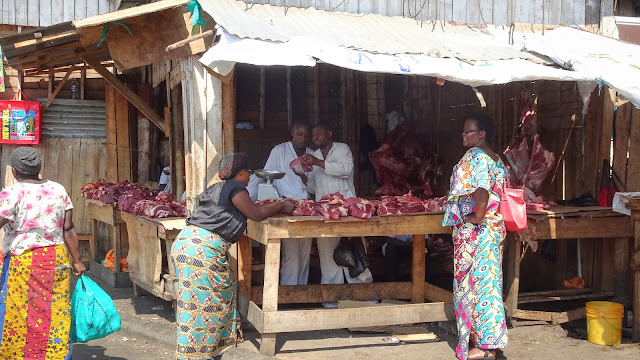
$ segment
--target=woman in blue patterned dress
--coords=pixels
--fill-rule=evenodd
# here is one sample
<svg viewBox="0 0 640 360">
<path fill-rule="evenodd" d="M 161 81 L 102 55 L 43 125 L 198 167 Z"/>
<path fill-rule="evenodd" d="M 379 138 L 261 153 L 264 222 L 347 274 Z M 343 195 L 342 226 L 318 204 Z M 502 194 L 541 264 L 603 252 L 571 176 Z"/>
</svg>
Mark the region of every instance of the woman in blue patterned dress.
<svg viewBox="0 0 640 360">
<path fill-rule="evenodd" d="M 462 132 L 463 146 L 469 149 L 454 168 L 450 183 L 450 190 L 443 225 L 453 227 L 454 255 L 454 301 L 459 339 L 455 354 L 460 360 L 473 359 L 495 359 L 496 350 L 507 346 L 507 333 L 502 295 L 503 278 L 502 273 L 502 258 L 503 242 L 506 232 L 501 216 L 498 212 L 506 174 L 505 166 L 498 155 L 490 149 L 487 143 L 492 136 L 494 127 L 491 118 L 482 114 L 476 114 L 467 118 Z"/>
<path fill-rule="evenodd" d="M 241 339 L 240 321 L 237 309 L 236 284 L 228 260 L 227 252 L 232 243 L 237 242 L 246 228 L 247 218 L 258 221 L 282 212 L 291 213 L 296 205 L 292 199 L 285 199 L 262 205 L 253 204 L 246 189 L 251 172 L 248 168 L 248 159 L 245 153 L 232 153 L 223 157 L 220 163 L 219 176 L 223 181 L 210 186 L 199 197 L 199 205 L 197 209 L 187 221 L 187 225 L 176 238 L 171 250 L 171 254 L 178 279 L 176 316 L 177 320 L 177 345 L 176 358 L 180 360 L 200 360 L 221 359 L 221 352 Z"/>
</svg>

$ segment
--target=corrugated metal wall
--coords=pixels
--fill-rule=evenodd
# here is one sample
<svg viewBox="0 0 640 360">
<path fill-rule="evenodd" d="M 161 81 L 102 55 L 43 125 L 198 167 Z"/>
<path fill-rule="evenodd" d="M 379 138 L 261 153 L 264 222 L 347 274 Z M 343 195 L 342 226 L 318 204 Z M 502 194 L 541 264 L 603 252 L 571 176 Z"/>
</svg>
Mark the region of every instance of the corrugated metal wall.
<svg viewBox="0 0 640 360">
<path fill-rule="evenodd" d="M 47 110 L 42 115 L 41 135 L 46 136 L 60 138 L 106 139 L 106 122 L 105 101 L 95 100 L 87 100 L 55 99 Z M 46 103 L 47 99 L 38 99 L 42 104 Z"/>
<path fill-rule="evenodd" d="M 242 0 L 249 4 L 270 4 L 276 6 L 308 7 L 354 13 L 372 13 L 389 16 L 401 16 L 414 18 L 421 21 L 434 20 L 453 21 L 458 23 L 509 25 L 513 23 L 528 23 L 558 25 L 556 24 L 598 24 L 599 16 L 594 20 L 585 13 L 595 11 L 596 6 L 599 15 L 600 4 L 599 0 L 450 0 L 278 0 Z"/>
<path fill-rule="evenodd" d="M 39 27 L 48 26 L 69 21 L 81 19 L 113 11 L 119 2 L 115 0 L 0 0 L 2 15 L 0 23 L 10 25 L 33 26 Z"/>
</svg>

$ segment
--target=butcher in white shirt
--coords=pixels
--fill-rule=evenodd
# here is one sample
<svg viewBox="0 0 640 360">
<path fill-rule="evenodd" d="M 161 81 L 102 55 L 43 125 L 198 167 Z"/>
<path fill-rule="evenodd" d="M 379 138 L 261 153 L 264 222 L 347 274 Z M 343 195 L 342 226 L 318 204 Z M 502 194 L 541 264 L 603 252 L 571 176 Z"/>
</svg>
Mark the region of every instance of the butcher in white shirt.
<svg viewBox="0 0 640 360">
<path fill-rule="evenodd" d="M 318 148 L 315 152 L 304 156 L 302 162 L 307 165 L 313 165 L 313 171 L 309 174 L 298 174 L 307 187 L 308 192 L 315 194 L 315 201 L 320 200 L 324 195 L 339 192 L 347 198 L 356 196 L 353 179 L 354 165 L 352 153 L 348 145 L 332 141 L 332 130 L 327 125 L 316 125 L 312 130 L 312 141 Z M 346 267 L 338 266 L 333 259 L 333 253 L 339 242 L 339 238 L 334 237 L 330 238 L 322 238 L 317 240 L 321 269 L 321 284 L 339 284 L 344 283 L 344 277 L 350 283 L 368 283 L 374 281 L 369 268 L 355 278 L 351 278 Z"/>
<path fill-rule="evenodd" d="M 275 179 L 273 183 L 278 195 L 297 200 L 308 199 L 309 195 L 303 182 L 289 167 L 290 162 L 303 155 L 313 151 L 306 147 L 309 137 L 309 125 L 302 123 L 294 123 L 291 132 L 292 140 L 278 145 L 273 148 L 264 167 L 266 169 L 284 172 L 285 176 L 281 179 Z M 282 252 L 280 285 L 306 285 L 308 281 L 310 251 L 312 246 L 312 238 L 299 239 L 282 239 Z M 265 180 L 252 174 L 247 189 L 253 201 L 257 200 L 259 184 Z"/>
</svg>

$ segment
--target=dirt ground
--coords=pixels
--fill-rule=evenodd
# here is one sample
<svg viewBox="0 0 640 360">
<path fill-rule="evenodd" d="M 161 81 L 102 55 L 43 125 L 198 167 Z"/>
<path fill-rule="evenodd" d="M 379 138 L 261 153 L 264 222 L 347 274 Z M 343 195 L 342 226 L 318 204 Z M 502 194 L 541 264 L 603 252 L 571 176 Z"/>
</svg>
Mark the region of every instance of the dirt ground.
<svg viewBox="0 0 640 360">
<path fill-rule="evenodd" d="M 420 324 L 426 333 L 433 332 L 437 339 L 419 343 L 406 343 L 394 344 L 384 341 L 390 334 L 354 333 L 344 330 L 318 331 L 278 335 L 276 358 L 284 360 L 302 359 L 307 360 L 326 360 L 363 359 L 372 360 L 455 359 L 454 348 L 457 338 L 452 334 L 453 322 L 437 324 Z M 616 346 L 602 346 L 589 343 L 586 339 L 586 325 L 582 324 L 583 320 L 565 326 L 569 331 L 560 326 L 527 326 L 517 327 L 509 330 L 509 346 L 497 359 L 571 359 L 590 360 L 613 359 L 640 359 L 640 344 L 631 344 L 628 339 L 623 339 L 623 344 Z M 244 349 L 257 355 L 254 359 L 267 359 L 258 355 L 259 334 L 249 331 L 246 335 L 247 341 L 239 346 Z M 235 358 L 233 350 L 227 354 L 229 359 Z"/>
</svg>

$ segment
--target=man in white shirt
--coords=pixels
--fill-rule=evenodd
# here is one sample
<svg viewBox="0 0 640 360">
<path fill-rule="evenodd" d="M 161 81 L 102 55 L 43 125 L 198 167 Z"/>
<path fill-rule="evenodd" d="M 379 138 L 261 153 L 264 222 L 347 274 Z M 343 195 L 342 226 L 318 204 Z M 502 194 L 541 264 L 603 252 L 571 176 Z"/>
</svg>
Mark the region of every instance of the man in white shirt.
<svg viewBox="0 0 640 360">
<path fill-rule="evenodd" d="M 356 196 L 353 179 L 354 165 L 352 153 L 348 145 L 343 143 L 333 142 L 331 129 L 325 125 L 316 125 L 312 131 L 312 141 L 318 148 L 315 152 L 303 156 L 302 162 L 307 165 L 313 165 L 313 171 L 309 174 L 298 174 L 307 187 L 308 192 L 315 194 L 315 201 L 319 200 L 325 195 L 338 192 L 347 198 Z M 351 278 L 346 267 L 338 266 L 333 259 L 333 253 L 339 242 L 339 237 L 323 238 L 317 240 L 321 269 L 321 284 L 343 284 L 345 276 L 348 283 L 369 283 L 373 281 L 369 268 L 355 278 Z"/>
<path fill-rule="evenodd" d="M 266 169 L 284 172 L 285 176 L 281 179 L 273 180 L 278 195 L 298 200 L 308 199 L 309 195 L 303 182 L 289 167 L 290 162 L 303 155 L 313 151 L 306 147 L 309 137 L 309 125 L 302 123 L 294 123 L 291 132 L 292 140 L 278 145 L 273 148 L 264 167 Z M 280 285 L 306 285 L 308 281 L 309 265 L 309 260 L 312 243 L 312 238 L 302 239 L 282 239 L 282 252 Z M 251 198 L 255 201 L 258 195 L 258 186 L 264 180 L 252 174 L 247 188 Z"/>
</svg>

